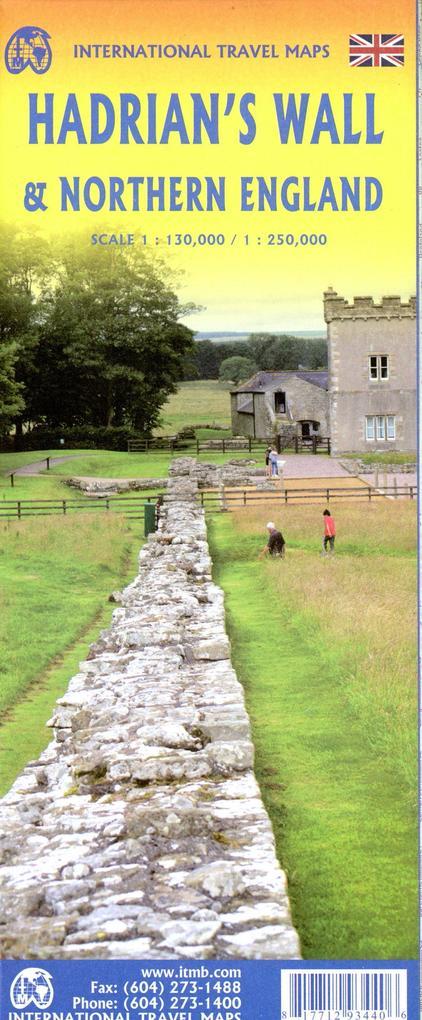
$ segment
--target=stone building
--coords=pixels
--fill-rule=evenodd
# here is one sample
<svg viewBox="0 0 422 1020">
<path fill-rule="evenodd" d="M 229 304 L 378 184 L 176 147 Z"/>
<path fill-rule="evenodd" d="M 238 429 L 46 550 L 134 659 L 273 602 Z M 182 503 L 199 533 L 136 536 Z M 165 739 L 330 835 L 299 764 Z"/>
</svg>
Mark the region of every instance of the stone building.
<svg viewBox="0 0 422 1020">
<path fill-rule="evenodd" d="M 329 408 L 331 447 L 334 454 L 345 452 L 399 451 L 412 452 L 416 450 L 416 298 L 412 297 L 408 303 L 403 303 L 398 296 L 383 297 L 380 304 L 374 303 L 373 297 L 355 297 L 351 304 L 330 288 L 324 295 L 324 313 L 328 329 L 329 383 Z"/>
<path fill-rule="evenodd" d="M 241 386 L 231 392 L 231 414 L 233 434 L 257 438 L 280 436 L 283 441 L 296 437 L 311 440 L 313 436 L 325 438 L 329 436 L 328 411 L 329 407 L 328 390 L 328 371 L 286 371 L 276 372 L 260 371 Z"/>
</svg>

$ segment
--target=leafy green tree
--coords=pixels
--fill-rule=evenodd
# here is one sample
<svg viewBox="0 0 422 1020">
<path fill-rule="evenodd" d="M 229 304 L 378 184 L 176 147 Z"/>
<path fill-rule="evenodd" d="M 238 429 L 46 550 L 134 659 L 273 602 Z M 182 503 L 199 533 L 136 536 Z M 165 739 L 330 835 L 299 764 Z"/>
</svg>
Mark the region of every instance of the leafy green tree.
<svg viewBox="0 0 422 1020">
<path fill-rule="evenodd" d="M 9 430 L 14 418 L 24 408 L 24 403 L 21 393 L 22 387 L 16 382 L 15 375 L 15 365 L 17 353 L 17 344 L 6 340 L 2 336 L 0 340 L 0 435 L 6 434 Z"/>
<path fill-rule="evenodd" d="M 221 381 L 231 381 L 237 385 L 239 382 L 244 381 L 251 377 L 256 371 L 256 364 L 249 358 L 238 356 L 234 356 L 225 359 L 220 366 L 219 377 Z"/>
<path fill-rule="evenodd" d="M 78 396 L 72 402 L 74 410 L 72 425 L 76 417 L 92 424 L 109 426 L 126 424 L 146 433 L 156 424 L 161 406 L 181 376 L 183 359 L 192 347 L 192 332 L 177 320 L 190 308 L 180 306 L 176 295 L 164 278 L 165 268 L 159 261 L 151 261 L 141 252 L 82 250 L 72 243 L 62 252 L 57 284 L 52 299 L 50 315 L 44 327 L 43 346 L 50 360 L 49 376 L 51 380 L 56 360 L 57 384 L 44 386 L 44 399 L 54 391 L 54 418 L 60 410 L 60 395 L 68 364 L 71 368 L 72 391 Z M 69 409 L 64 401 L 61 424 L 69 423 Z"/>
<path fill-rule="evenodd" d="M 4 355 L 6 364 L 13 365 L 13 374 L 19 395 L 13 416 L 18 434 L 22 431 L 24 423 L 36 417 L 37 380 L 39 356 L 39 328 L 44 315 L 44 307 L 41 292 L 52 272 L 51 253 L 47 242 L 39 238 L 35 232 L 20 234 L 10 227 L 2 226 L 0 230 L 0 343 L 3 348 L 10 348 Z"/>
<path fill-rule="evenodd" d="M 248 348 L 250 356 L 254 359 L 260 370 L 275 371 L 297 371 L 300 364 L 310 370 L 324 367 L 327 363 L 327 345 L 325 340 L 314 340 L 303 337 L 296 337 L 286 334 L 280 335 L 262 333 L 251 335 L 248 340 Z"/>
</svg>

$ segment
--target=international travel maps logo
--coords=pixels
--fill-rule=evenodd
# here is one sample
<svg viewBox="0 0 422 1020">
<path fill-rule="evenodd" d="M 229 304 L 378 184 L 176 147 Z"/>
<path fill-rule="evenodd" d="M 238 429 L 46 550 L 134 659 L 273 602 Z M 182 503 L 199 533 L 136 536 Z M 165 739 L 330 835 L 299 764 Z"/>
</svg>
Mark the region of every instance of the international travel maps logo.
<svg viewBox="0 0 422 1020">
<path fill-rule="evenodd" d="M 50 36 L 45 30 L 34 26 L 25 26 L 15 31 L 8 41 L 5 51 L 5 62 L 7 70 L 12 74 L 17 75 L 29 67 L 37 74 L 45 74 L 50 68 L 52 60 L 52 50 L 49 42 Z"/>
</svg>

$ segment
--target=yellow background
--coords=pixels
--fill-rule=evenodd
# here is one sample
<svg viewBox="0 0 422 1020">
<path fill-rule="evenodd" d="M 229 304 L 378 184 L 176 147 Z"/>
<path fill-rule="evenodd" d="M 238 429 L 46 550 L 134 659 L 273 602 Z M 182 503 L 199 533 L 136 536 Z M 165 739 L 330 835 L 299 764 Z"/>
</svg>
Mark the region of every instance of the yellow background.
<svg viewBox="0 0 422 1020">
<path fill-rule="evenodd" d="M 179 296 L 204 306 L 203 312 L 185 320 L 198 330 L 322 329 L 322 292 L 330 284 L 343 295 L 396 293 L 406 298 L 415 290 L 415 176 L 416 146 L 415 3 L 403 0 L 396 11 L 388 0 L 155 0 L 6 0 L 0 6 L 2 51 L 15 29 L 31 23 L 50 33 L 54 60 L 48 74 L 37 76 L 28 68 L 20 75 L 10 76 L 1 60 L 0 128 L 6 154 L 1 180 L 0 209 L 3 218 L 21 225 L 34 225 L 47 234 L 81 230 L 81 244 L 89 244 L 91 234 L 106 224 L 115 232 L 147 234 L 153 246 L 154 237 L 178 232 L 250 235 L 249 247 L 163 249 L 172 264 L 185 270 Z M 163 104 L 171 91 L 178 91 L 187 111 L 190 92 L 255 92 L 257 137 L 250 147 L 237 141 L 236 115 L 223 125 L 221 145 L 183 146 L 175 139 L 166 146 L 119 146 L 118 139 L 99 146 L 81 146 L 72 138 L 63 146 L 28 146 L 28 92 L 54 92 L 58 115 L 70 90 L 76 92 L 82 113 L 87 112 L 89 92 L 105 92 L 117 105 L 119 92 L 158 93 Z M 227 212 L 204 213 L 60 213 L 58 175 L 78 176 L 223 175 L 227 177 Z M 324 176 L 375 176 L 382 180 L 385 196 L 379 212 L 239 213 L 238 180 L 241 175 L 312 176 L 316 194 Z M 341 130 L 342 93 L 355 93 L 356 129 L 364 129 L 364 93 L 376 92 L 377 128 L 385 131 L 382 145 L 334 146 L 325 138 L 316 146 L 279 144 L 272 92 L 311 92 L 310 109 L 315 112 L 321 92 L 329 92 Z M 212 59 L 73 59 L 74 43 L 193 43 L 208 44 Z M 347 62 L 349 33 L 392 32 L 405 35 L 405 65 L 401 68 L 350 68 Z M 215 43 L 267 43 L 276 45 L 281 59 L 219 59 Z M 266 247 L 265 240 L 269 232 L 327 233 L 326 247 Z M 48 181 L 48 212 L 28 214 L 22 206 L 26 181 Z M 284 44 L 330 45 L 330 58 L 284 58 Z"/>
</svg>

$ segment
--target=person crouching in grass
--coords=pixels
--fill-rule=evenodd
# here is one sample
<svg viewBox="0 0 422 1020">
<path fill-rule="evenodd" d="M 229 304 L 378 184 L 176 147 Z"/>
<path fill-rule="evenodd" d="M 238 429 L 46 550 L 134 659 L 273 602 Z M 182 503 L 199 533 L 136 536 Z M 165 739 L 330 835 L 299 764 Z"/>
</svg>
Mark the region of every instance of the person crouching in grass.
<svg viewBox="0 0 422 1020">
<path fill-rule="evenodd" d="M 328 546 L 331 554 L 334 554 L 334 547 L 336 532 L 335 522 L 329 510 L 325 509 L 323 512 L 324 524 L 323 549 L 323 555 L 327 555 Z"/>
<path fill-rule="evenodd" d="M 276 527 L 275 522 L 270 522 L 266 525 L 269 534 L 267 543 L 260 553 L 260 557 L 265 555 L 278 556 L 284 559 L 285 553 L 285 541 L 281 532 Z"/>
</svg>

